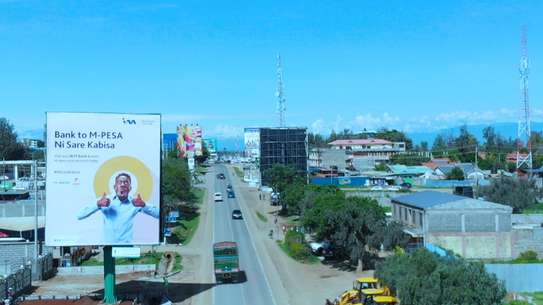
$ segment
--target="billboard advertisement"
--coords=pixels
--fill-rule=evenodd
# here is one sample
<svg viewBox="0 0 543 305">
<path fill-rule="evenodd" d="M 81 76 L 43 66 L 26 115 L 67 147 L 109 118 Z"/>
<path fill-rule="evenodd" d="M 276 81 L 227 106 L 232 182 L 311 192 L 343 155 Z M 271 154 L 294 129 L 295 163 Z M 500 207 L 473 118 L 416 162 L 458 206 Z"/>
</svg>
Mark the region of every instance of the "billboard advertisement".
<svg viewBox="0 0 543 305">
<path fill-rule="evenodd" d="M 256 159 L 260 157 L 260 129 L 258 128 L 245 128 L 244 131 L 245 156 L 251 158 Z"/>
<path fill-rule="evenodd" d="M 204 144 L 206 147 L 206 148 L 210 154 L 218 152 L 217 151 L 217 139 L 215 138 L 205 138 L 207 139 L 203 139 Z"/>
<path fill-rule="evenodd" d="M 110 245 L 150 245 L 159 243 L 160 209 L 160 183 L 161 117 L 157 114 L 74 113 L 48 112 L 47 117 L 47 141 L 46 222 L 45 237 L 47 246 Z"/>
</svg>

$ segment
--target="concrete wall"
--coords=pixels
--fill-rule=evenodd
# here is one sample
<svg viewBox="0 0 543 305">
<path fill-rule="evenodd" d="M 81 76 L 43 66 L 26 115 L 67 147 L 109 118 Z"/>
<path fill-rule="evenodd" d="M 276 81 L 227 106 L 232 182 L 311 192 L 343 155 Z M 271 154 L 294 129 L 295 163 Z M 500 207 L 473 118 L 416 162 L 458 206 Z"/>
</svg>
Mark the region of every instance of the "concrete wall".
<svg viewBox="0 0 543 305">
<path fill-rule="evenodd" d="M 456 210 L 452 211 L 432 210 L 426 211 L 427 219 L 427 228 L 429 233 L 446 232 L 511 232 L 511 215 L 500 211 L 488 210 Z"/>
<path fill-rule="evenodd" d="M 34 209 L 34 200 L 32 199 L 30 200 L 20 200 L 13 202 L 3 202 L 0 206 L 0 218 L 5 217 L 24 217 L 35 216 Z M 38 200 L 38 216 L 45 216 L 45 200 Z"/>
<path fill-rule="evenodd" d="M 530 250 L 537 252 L 539 258 L 543 258 L 543 227 L 532 227 L 534 228 L 516 229 L 518 228 L 513 229 L 512 240 L 513 245 L 512 254 L 514 258 L 518 257 L 521 253 Z"/>
<path fill-rule="evenodd" d="M 8 274 L 16 270 L 20 269 L 21 265 L 25 265 L 28 261 L 33 259 L 34 255 L 34 243 L 30 242 L 22 242 L 6 243 L 2 242 L 0 245 L 0 274 Z"/>
<path fill-rule="evenodd" d="M 77 267 L 61 267 L 57 268 L 57 273 L 61 275 L 66 274 L 75 274 L 96 275 L 103 274 L 104 268 L 103 266 L 79 266 Z M 130 273 L 137 272 L 150 272 L 148 271 L 154 272 L 157 267 L 153 264 L 144 264 L 140 265 L 115 265 L 116 274 Z"/>
<path fill-rule="evenodd" d="M 446 233 L 428 233 L 425 241 L 439 246 L 452 251 L 468 259 L 508 259 L 512 258 L 512 233 L 506 232 L 485 232 L 457 233 L 450 232 Z"/>
</svg>

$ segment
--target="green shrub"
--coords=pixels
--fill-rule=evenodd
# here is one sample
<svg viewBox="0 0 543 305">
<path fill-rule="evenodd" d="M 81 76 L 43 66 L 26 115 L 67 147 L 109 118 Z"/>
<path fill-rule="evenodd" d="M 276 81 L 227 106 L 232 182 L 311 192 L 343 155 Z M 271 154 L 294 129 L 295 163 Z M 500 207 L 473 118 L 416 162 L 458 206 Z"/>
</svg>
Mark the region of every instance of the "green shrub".
<svg viewBox="0 0 543 305">
<path fill-rule="evenodd" d="M 538 257 L 537 252 L 531 250 L 527 250 L 529 251 L 522 252 L 518 258 L 518 260 L 527 261 L 537 261 L 538 259 Z"/>
<path fill-rule="evenodd" d="M 301 261 L 310 261 L 312 257 L 312 254 L 310 249 L 305 243 L 303 234 L 292 230 L 288 230 L 285 236 L 284 245 L 285 249 L 289 255 L 296 260 Z"/>
</svg>

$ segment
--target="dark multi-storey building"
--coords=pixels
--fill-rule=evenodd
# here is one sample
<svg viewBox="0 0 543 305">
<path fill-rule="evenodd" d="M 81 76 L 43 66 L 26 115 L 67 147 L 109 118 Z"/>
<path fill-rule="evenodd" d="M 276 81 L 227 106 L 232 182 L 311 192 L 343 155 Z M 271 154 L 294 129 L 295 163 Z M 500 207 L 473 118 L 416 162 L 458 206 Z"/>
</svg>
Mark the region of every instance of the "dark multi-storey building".
<svg viewBox="0 0 543 305">
<path fill-rule="evenodd" d="M 306 128 L 298 128 L 278 127 L 276 128 L 260 128 L 260 169 L 262 180 L 262 184 L 266 185 L 268 182 L 265 172 L 276 164 L 281 164 L 292 167 L 297 170 L 300 174 L 307 175 L 307 159 L 308 157 Z"/>
</svg>

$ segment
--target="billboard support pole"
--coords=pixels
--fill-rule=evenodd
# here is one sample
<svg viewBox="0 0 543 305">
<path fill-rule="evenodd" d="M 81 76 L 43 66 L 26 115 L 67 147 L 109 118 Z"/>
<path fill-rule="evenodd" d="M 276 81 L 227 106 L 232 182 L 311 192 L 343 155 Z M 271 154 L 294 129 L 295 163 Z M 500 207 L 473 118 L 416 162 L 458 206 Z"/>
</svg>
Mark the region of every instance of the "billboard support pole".
<svg viewBox="0 0 543 305">
<path fill-rule="evenodd" d="M 104 297 L 103 302 L 106 304 L 116 304 L 115 289 L 115 258 L 112 257 L 112 246 L 104 246 L 103 250 L 104 252 Z"/>
</svg>

